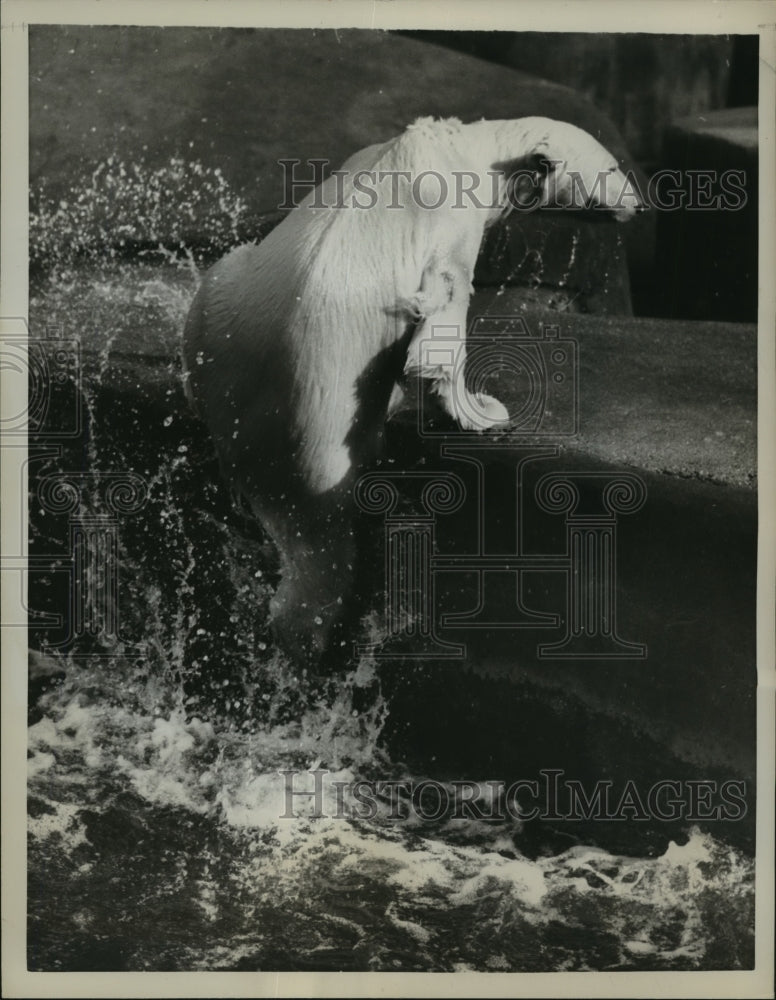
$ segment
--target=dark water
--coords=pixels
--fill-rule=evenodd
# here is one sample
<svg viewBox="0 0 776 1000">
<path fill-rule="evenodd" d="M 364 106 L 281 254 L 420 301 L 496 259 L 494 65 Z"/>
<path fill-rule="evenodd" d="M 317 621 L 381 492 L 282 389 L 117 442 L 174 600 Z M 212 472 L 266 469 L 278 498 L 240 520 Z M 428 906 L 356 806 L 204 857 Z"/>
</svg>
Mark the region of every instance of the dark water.
<svg viewBox="0 0 776 1000">
<path fill-rule="evenodd" d="M 267 603 L 276 578 L 274 556 L 259 527 L 236 511 L 219 479 L 206 437 L 184 410 L 174 362 L 181 325 L 196 282 L 196 256 L 169 244 L 110 260 L 101 251 L 116 240 L 99 213 L 106 211 L 103 174 L 67 205 L 36 214 L 32 230 L 39 262 L 31 295 L 31 335 L 80 341 L 82 431 L 30 464 L 31 553 L 47 567 L 31 579 L 31 605 L 38 613 L 67 611 L 69 588 L 62 570 L 70 550 L 70 514 L 40 500 L 47 475 L 80 474 L 79 518 L 107 514 L 103 485 L 96 473 L 130 472 L 144 482 L 145 502 L 118 519 L 118 631 L 82 635 L 74 642 L 38 617 L 32 624 L 33 673 L 29 745 L 29 964 L 35 970 L 219 970 L 526 971 L 745 968 L 752 965 L 754 865 L 747 852 L 696 828 L 648 855 L 627 856 L 579 843 L 520 851 L 521 827 L 514 821 L 394 819 L 385 801 L 372 819 L 337 818 L 336 781 L 435 777 L 433 757 L 413 772 L 389 753 L 382 737 L 392 709 L 374 662 L 367 656 L 330 680 L 309 677 L 286 662 L 272 646 L 267 629 Z M 119 225 L 125 211 L 129 245 L 165 226 L 163 206 L 150 220 L 131 215 L 143 183 L 127 179 L 129 168 L 112 164 Z M 219 240 L 239 229 L 242 207 L 215 177 L 185 175 L 198 199 L 209 198 Z M 295 818 L 284 819 L 284 769 L 325 769 L 322 817 L 308 798 L 294 800 Z M 45 446 L 51 429 L 78 397 L 70 386 L 30 443 Z M 187 190 L 176 165 L 157 181 L 162 192 Z M 379 639 L 378 618 L 372 615 L 363 626 Z"/>
</svg>

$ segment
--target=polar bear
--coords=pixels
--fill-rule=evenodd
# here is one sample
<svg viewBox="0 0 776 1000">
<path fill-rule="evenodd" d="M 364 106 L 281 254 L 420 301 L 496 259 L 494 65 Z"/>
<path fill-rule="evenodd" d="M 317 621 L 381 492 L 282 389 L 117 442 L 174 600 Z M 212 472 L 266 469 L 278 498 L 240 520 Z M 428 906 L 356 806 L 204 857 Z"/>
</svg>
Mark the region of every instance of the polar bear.
<svg viewBox="0 0 776 1000">
<path fill-rule="evenodd" d="M 624 221 L 643 206 L 612 155 L 586 132 L 567 123 L 535 117 L 463 124 L 456 119 L 420 119 L 390 141 L 361 150 L 307 197 L 261 243 L 237 247 L 206 274 L 192 304 L 184 330 L 184 364 L 187 393 L 214 437 L 224 476 L 245 499 L 276 543 L 281 561 L 281 581 L 270 607 L 278 643 L 294 658 L 312 664 L 329 642 L 350 596 L 355 560 L 352 489 L 359 475 L 378 458 L 387 411 L 398 382 L 411 375 L 429 380 L 444 409 L 464 428 L 482 431 L 509 420 L 501 402 L 485 395 L 471 396 L 464 381 L 465 335 L 451 337 L 444 361 L 430 364 L 423 348 L 434 326 L 465 332 L 472 278 L 484 230 L 509 210 L 578 205 L 580 194 Z"/>
</svg>

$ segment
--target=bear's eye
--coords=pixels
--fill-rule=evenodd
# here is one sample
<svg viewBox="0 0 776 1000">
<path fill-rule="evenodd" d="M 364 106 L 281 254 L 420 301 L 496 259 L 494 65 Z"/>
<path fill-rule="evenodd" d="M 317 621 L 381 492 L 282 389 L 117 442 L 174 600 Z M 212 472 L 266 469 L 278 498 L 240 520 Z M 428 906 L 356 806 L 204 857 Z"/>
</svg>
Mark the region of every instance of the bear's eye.
<svg viewBox="0 0 776 1000">
<path fill-rule="evenodd" d="M 511 207 L 528 207 L 535 202 L 540 191 L 544 180 L 544 174 L 538 169 L 530 170 L 524 169 L 512 175 L 509 179 L 507 186 L 508 202 Z"/>
</svg>

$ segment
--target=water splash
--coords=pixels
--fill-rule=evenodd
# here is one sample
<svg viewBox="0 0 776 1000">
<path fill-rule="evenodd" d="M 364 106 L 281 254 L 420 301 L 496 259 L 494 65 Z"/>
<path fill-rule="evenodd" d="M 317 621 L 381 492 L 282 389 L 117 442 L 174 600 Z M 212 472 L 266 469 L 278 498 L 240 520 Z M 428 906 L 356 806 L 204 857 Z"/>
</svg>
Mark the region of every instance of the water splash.
<svg viewBox="0 0 776 1000">
<path fill-rule="evenodd" d="M 324 710 L 312 707 L 292 724 L 271 726 L 247 735 L 163 707 L 151 692 L 127 686 L 117 705 L 116 685 L 99 694 L 82 678 L 77 692 L 70 682 L 47 700 L 45 718 L 31 729 L 32 856 L 49 871 L 41 899 L 79 897 L 90 901 L 80 911 L 86 935 L 98 928 L 121 954 L 118 968 L 455 970 L 677 969 L 741 967 L 748 959 L 745 929 L 751 919 L 753 866 L 747 859 L 698 830 L 657 858 L 627 858 L 581 845 L 553 857 L 528 860 L 506 846 L 504 829 L 481 830 L 479 840 L 452 842 L 443 831 L 427 832 L 416 824 L 389 821 L 385 810 L 371 821 L 335 818 L 335 784 L 372 772 L 379 757 L 379 721 L 371 729 L 347 711 L 345 701 L 328 713 L 338 720 L 323 731 Z M 284 819 L 282 768 L 327 766 L 323 818 L 317 818 L 301 798 L 292 819 Z M 152 932 L 138 922 L 147 905 L 169 906 L 174 901 L 177 935 L 162 915 Z M 55 960 L 71 968 L 78 941 L 61 954 L 39 933 L 41 967 Z M 142 867 L 141 885 L 131 885 L 121 869 Z M 122 824 L 133 827 L 130 842 L 115 836 Z"/>
<path fill-rule="evenodd" d="M 141 159 L 128 163 L 113 155 L 97 165 L 89 177 L 76 179 L 64 198 L 54 199 L 47 195 L 45 183 L 33 193 L 29 227 L 32 266 L 61 270 L 80 258 L 101 265 L 142 248 L 154 247 L 163 255 L 186 258 L 187 248 L 191 258 L 222 251 L 247 236 L 248 210 L 246 201 L 231 188 L 219 169 L 206 168 L 199 162 L 173 156 L 164 166 L 151 166 Z"/>
</svg>

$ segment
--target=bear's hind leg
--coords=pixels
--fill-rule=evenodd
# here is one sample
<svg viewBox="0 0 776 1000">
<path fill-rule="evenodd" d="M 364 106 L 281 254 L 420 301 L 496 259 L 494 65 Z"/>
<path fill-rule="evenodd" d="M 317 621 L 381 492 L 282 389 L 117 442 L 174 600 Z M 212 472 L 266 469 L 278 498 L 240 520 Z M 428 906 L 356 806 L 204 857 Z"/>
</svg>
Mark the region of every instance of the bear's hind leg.
<svg viewBox="0 0 776 1000">
<path fill-rule="evenodd" d="M 272 532 L 281 559 L 281 578 L 276 592 L 270 602 L 271 626 L 279 646 L 295 662 L 312 667 L 316 665 L 324 651 L 335 643 L 352 599 L 356 548 L 352 526 L 342 509 L 334 513 L 308 509 L 291 518 L 286 511 L 282 532 Z"/>
</svg>

